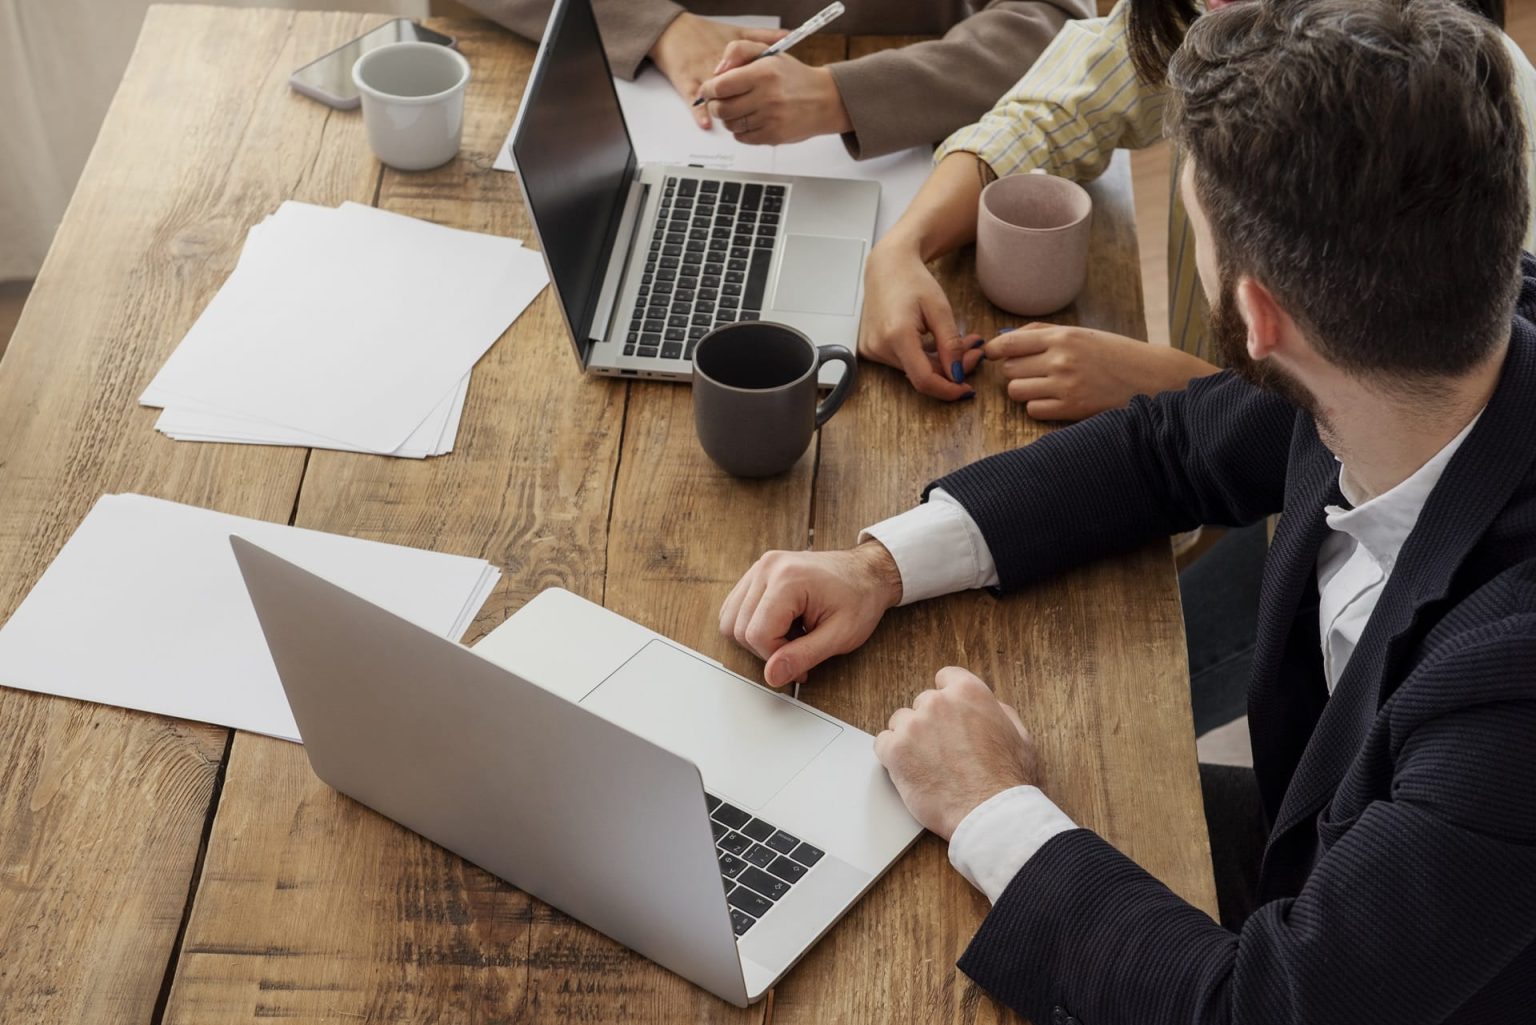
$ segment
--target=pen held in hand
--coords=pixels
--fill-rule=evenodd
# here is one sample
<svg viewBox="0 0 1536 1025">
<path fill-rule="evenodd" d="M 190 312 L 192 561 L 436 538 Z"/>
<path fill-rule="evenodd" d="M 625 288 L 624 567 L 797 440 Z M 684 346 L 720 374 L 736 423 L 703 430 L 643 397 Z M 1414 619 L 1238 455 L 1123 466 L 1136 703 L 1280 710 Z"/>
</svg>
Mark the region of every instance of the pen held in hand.
<svg viewBox="0 0 1536 1025">
<path fill-rule="evenodd" d="M 842 2 L 833 2 L 783 38 L 746 62 L 751 63 L 760 59 L 781 54 L 827 25 L 846 11 Z M 699 96 L 691 106 L 696 107 L 707 102 L 707 97 Z"/>
</svg>

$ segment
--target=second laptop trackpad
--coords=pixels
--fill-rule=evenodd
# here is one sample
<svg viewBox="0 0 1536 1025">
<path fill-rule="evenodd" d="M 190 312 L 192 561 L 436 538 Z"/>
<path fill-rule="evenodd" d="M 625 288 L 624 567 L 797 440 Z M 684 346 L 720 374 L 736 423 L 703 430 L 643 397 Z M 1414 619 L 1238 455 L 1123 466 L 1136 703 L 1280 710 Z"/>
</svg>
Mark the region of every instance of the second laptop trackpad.
<svg viewBox="0 0 1536 1025">
<path fill-rule="evenodd" d="M 660 641 L 651 642 L 580 701 L 584 707 L 697 764 L 706 788 L 752 809 L 761 807 L 841 732 L 841 727 L 768 691 L 740 679 L 710 663 Z"/>
<path fill-rule="evenodd" d="M 777 287 L 770 304 L 771 309 L 806 313 L 850 315 L 854 312 L 863 265 L 864 243 L 861 239 L 793 234 L 786 238 Z"/>
</svg>

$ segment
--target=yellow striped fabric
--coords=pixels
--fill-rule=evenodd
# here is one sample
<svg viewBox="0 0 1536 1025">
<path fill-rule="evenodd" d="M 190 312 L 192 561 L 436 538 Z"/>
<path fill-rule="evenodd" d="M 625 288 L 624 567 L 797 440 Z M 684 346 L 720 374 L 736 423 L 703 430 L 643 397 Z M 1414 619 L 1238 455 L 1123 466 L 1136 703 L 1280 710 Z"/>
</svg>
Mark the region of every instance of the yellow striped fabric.
<svg viewBox="0 0 1536 1025">
<path fill-rule="evenodd" d="M 1126 0 L 1121 0 L 1106 17 L 1068 22 L 1023 78 L 978 123 L 956 131 L 936 150 L 935 161 L 957 151 L 971 151 L 987 162 L 999 176 L 1040 169 L 1075 180 L 1088 182 L 1103 172 L 1117 147 L 1140 148 L 1160 138 L 1167 92 L 1164 86 L 1148 86 L 1137 76 L 1129 58 Z"/>
<path fill-rule="evenodd" d="M 1105 18 L 1068 22 L 1026 75 L 979 122 L 955 132 L 935 152 L 935 163 L 954 152 L 972 152 L 1001 176 L 1039 169 L 1083 183 L 1102 174 L 1117 148 L 1142 148 L 1161 138 L 1167 87 L 1147 85 L 1137 76 L 1129 58 L 1127 0 L 1120 0 Z M 1183 160 L 1176 151 L 1171 162 L 1168 246 L 1169 333 L 1173 346 L 1213 363 L 1219 363 L 1207 333 L 1208 306 L 1197 276 L 1193 235 L 1176 185 Z M 1504 40 L 1513 60 L 1531 151 L 1526 172 L 1536 197 L 1536 70 L 1507 36 Z M 1536 221 L 1527 228 L 1526 249 L 1536 249 Z"/>
</svg>

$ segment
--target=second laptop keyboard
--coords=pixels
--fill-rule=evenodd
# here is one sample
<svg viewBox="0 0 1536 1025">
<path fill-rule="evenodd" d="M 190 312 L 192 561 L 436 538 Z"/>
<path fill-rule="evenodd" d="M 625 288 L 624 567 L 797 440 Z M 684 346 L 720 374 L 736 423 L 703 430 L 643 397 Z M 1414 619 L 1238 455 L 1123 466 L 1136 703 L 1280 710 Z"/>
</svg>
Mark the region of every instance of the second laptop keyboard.
<svg viewBox="0 0 1536 1025">
<path fill-rule="evenodd" d="M 744 934 L 822 858 L 824 852 L 763 820 L 712 795 L 706 795 L 722 878 L 726 889 L 733 929 L 738 937 Z"/>
<path fill-rule="evenodd" d="M 760 319 L 770 264 L 778 235 L 786 194 L 786 186 L 676 177 L 667 177 L 647 253 L 637 301 L 626 333 L 624 356 L 690 360 L 697 341 L 719 324 Z"/>
</svg>

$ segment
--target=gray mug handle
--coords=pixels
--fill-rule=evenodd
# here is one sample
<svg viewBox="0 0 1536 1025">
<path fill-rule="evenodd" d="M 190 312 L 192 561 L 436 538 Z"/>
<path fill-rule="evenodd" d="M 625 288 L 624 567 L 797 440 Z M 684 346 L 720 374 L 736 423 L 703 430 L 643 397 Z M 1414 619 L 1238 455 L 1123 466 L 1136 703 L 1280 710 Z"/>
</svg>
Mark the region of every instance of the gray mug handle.
<svg viewBox="0 0 1536 1025">
<path fill-rule="evenodd" d="M 818 376 L 823 365 L 829 361 L 841 361 L 846 365 L 845 373 L 827 397 L 816 407 L 815 424 L 819 429 L 841 406 L 849 393 L 856 377 L 857 366 L 854 354 L 846 347 L 839 345 L 826 345 L 818 347 L 816 368 Z"/>
</svg>

